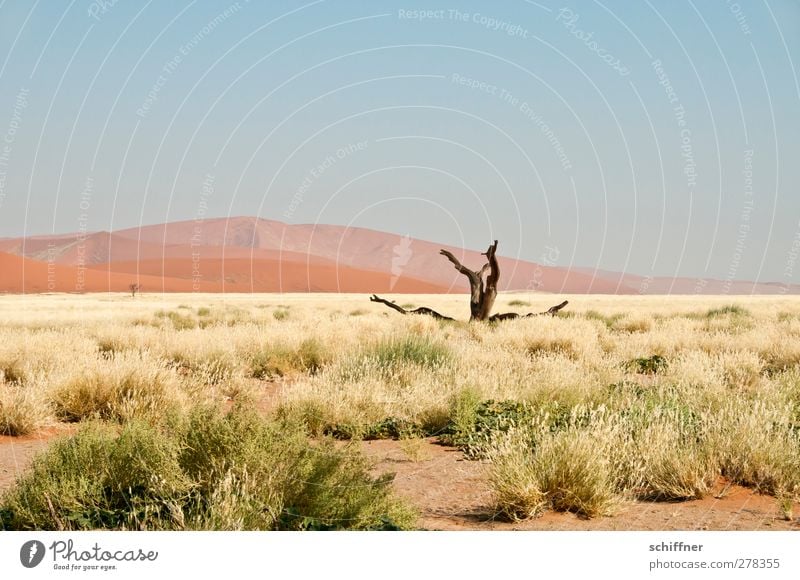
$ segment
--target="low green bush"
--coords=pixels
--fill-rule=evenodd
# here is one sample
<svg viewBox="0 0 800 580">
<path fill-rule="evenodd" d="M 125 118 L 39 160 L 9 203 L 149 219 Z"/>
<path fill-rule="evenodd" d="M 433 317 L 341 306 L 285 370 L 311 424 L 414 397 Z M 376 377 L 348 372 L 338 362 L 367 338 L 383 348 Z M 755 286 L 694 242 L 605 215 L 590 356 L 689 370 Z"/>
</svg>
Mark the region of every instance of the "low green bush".
<svg viewBox="0 0 800 580">
<path fill-rule="evenodd" d="M 668 368 L 667 359 L 660 355 L 656 354 L 649 357 L 645 357 L 633 359 L 625 365 L 627 369 L 639 374 L 650 374 L 650 375 L 662 373 Z"/>
<path fill-rule="evenodd" d="M 174 416 L 161 426 L 134 420 L 119 428 L 100 424 L 88 424 L 75 435 L 55 442 L 48 451 L 37 457 L 28 473 L 0 500 L 0 528 L 8 530 L 189 530 L 270 530 L 405 529 L 413 526 L 414 514 L 391 494 L 392 475 L 372 476 L 366 459 L 353 447 L 341 447 L 328 440 L 317 442 L 309 440 L 299 426 L 266 421 L 253 411 L 237 408 L 226 414 L 207 408 L 198 408 L 186 416 Z"/>
</svg>

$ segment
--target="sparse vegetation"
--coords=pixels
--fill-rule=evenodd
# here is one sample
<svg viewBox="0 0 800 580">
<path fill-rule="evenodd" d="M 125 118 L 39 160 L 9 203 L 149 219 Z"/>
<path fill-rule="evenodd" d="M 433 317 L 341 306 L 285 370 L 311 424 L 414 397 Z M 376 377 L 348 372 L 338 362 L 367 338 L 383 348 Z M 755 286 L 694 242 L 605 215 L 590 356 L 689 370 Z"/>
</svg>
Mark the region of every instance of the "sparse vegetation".
<svg viewBox="0 0 800 580">
<path fill-rule="evenodd" d="M 32 470 L 0 502 L 0 528 L 19 530 L 89 530 L 93 529 L 134 530 L 252 530 L 401 529 L 411 527 L 414 514 L 391 495 L 391 475 L 373 477 L 365 460 L 353 448 L 338 448 L 326 442 L 311 443 L 296 426 L 272 423 L 239 408 L 226 415 L 199 407 L 186 417 L 174 417 L 163 426 L 136 421 L 127 423 L 120 431 L 98 424 L 87 425 L 78 434 L 55 443 L 50 450 L 35 461 Z"/>
<path fill-rule="evenodd" d="M 326 464 L 311 462 L 312 450 L 349 449 L 348 440 L 396 439 L 408 460 L 423 461 L 424 437 L 434 437 L 486 465 L 497 511 L 509 519 L 527 518 L 555 508 L 594 518 L 629 500 L 677 501 L 707 496 L 720 479 L 771 494 L 785 512 L 800 496 L 800 302 L 793 298 L 710 299 L 701 311 L 691 299 L 591 298 L 585 311 L 495 323 L 440 322 L 428 316 L 391 316 L 361 297 L 287 297 L 284 305 L 262 305 L 253 297 L 217 299 L 208 295 L 170 298 L 142 295 L 103 302 L 94 297 L 6 297 L 0 305 L 0 434 L 19 436 L 62 421 L 92 424 L 70 446 L 55 446 L 46 469 L 40 465 L 3 500 L 3 526 L 21 526 L 20 494 L 46 492 L 54 506 L 65 506 L 56 523 L 45 504 L 26 525 L 87 529 L 93 527 L 165 529 L 310 529 L 336 527 L 320 506 L 329 500 L 277 494 L 281 512 L 252 515 L 251 506 L 274 497 L 254 475 L 273 459 L 231 446 L 236 427 L 220 414 L 204 414 L 196 406 L 217 405 L 259 407 L 267 392 L 271 398 L 260 427 L 250 418 L 229 419 L 261 435 L 287 425 L 291 445 L 277 448 L 298 459 L 297 469 L 327 469 Z M 111 487 L 101 494 L 86 479 L 61 484 L 43 474 L 70 469 L 66 448 L 111 470 L 132 448 L 150 454 L 128 474 L 133 496 Z M 203 474 L 193 468 L 201 459 L 186 460 L 187 445 L 201 446 L 186 430 L 204 416 L 211 427 L 197 435 L 243 459 L 225 460 L 214 450 Z M 464 309 L 463 295 L 424 300 L 454 317 Z M 384 521 L 370 517 L 354 527 L 405 527 L 413 524 L 399 515 Z M 142 469 L 164 470 L 162 486 L 139 478 Z M 525 294 L 531 311 L 544 311 L 551 299 Z M 366 465 L 334 453 L 342 465 Z M 35 302 L 36 308 L 19 306 L 21 300 Z M 343 506 L 329 513 L 350 513 Z"/>
</svg>

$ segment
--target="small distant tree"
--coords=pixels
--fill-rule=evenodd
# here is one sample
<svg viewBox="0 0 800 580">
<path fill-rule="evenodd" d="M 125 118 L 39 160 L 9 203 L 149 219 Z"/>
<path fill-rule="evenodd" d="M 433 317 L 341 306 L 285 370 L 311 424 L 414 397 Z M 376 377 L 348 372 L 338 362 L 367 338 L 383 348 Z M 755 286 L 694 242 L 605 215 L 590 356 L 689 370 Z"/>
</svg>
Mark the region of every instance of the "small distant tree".
<svg viewBox="0 0 800 580">
<path fill-rule="evenodd" d="M 131 296 L 135 298 L 136 294 L 140 291 L 140 285 L 137 283 L 132 283 L 130 284 L 129 285 L 129 291 L 131 292 Z"/>
</svg>

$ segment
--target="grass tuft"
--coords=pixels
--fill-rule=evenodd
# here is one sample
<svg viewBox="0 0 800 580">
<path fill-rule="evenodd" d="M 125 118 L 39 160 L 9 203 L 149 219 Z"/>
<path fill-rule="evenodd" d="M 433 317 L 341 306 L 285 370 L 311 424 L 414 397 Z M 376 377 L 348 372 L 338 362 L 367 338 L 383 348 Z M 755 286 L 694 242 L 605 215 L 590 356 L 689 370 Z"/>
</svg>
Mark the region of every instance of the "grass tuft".
<svg viewBox="0 0 800 580">
<path fill-rule="evenodd" d="M 313 375 L 319 372 L 331 359 L 331 355 L 319 340 L 313 338 L 302 341 L 297 347 L 291 347 L 284 345 L 274 345 L 255 352 L 250 358 L 250 376 L 259 379 L 267 379 L 286 376 L 295 373 L 305 373 Z"/>
<path fill-rule="evenodd" d="M 425 336 L 410 335 L 402 337 L 396 337 L 381 341 L 371 347 L 367 352 L 368 358 L 372 359 L 382 368 L 391 369 L 403 364 L 411 364 L 426 368 L 435 368 L 443 365 L 451 359 L 451 354 L 446 345 Z"/>
</svg>

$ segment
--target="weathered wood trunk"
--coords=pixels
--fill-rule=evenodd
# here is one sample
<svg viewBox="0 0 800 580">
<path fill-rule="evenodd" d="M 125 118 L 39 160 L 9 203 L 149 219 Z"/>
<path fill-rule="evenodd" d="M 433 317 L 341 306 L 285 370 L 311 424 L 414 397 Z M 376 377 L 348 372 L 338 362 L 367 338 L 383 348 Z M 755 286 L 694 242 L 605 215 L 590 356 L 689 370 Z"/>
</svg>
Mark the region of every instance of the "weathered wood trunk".
<svg viewBox="0 0 800 580">
<path fill-rule="evenodd" d="M 471 291 L 470 307 L 471 315 L 470 320 L 484 321 L 489 319 L 497 294 L 497 285 L 499 278 L 499 267 L 496 257 L 497 239 L 483 255 L 487 256 L 488 262 L 478 271 L 473 271 L 462 265 L 458 259 L 449 251 L 443 249 L 439 252 L 448 258 L 453 264 L 455 268 L 469 280 Z M 483 277 L 488 272 L 485 283 Z"/>
<path fill-rule="evenodd" d="M 497 295 L 497 286 L 499 279 L 499 267 L 496 255 L 498 242 L 496 239 L 482 255 L 487 257 L 487 262 L 479 271 L 474 271 L 462 265 L 458 259 L 450 252 L 444 249 L 440 250 L 440 254 L 446 256 L 456 269 L 467 278 L 470 284 L 470 321 L 485 321 L 494 322 L 538 315 L 533 313 L 522 315 L 514 313 L 491 314 Z M 411 310 L 407 310 L 388 300 L 372 295 L 369 300 L 381 303 L 403 314 L 425 314 L 440 320 L 455 320 L 426 307 L 422 307 Z M 547 311 L 538 314 L 555 315 L 569 303 L 565 301 L 560 304 L 552 307 Z"/>
</svg>

